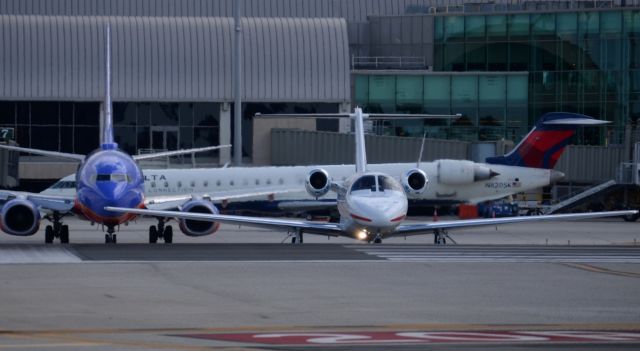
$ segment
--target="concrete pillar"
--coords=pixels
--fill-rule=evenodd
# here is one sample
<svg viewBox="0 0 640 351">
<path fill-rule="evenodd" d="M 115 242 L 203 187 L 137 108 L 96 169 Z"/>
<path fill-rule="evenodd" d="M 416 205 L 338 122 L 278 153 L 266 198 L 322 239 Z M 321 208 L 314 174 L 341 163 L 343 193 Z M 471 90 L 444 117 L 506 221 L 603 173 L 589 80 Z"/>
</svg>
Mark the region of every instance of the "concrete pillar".
<svg viewBox="0 0 640 351">
<path fill-rule="evenodd" d="M 351 122 L 350 118 L 340 118 L 339 121 L 339 125 L 338 132 L 343 133 L 349 133 L 351 130 Z M 348 102 L 344 102 L 339 105 L 339 113 L 351 113 L 351 104 Z"/>
<path fill-rule="evenodd" d="M 230 104 L 227 102 L 223 102 L 219 104 L 220 111 L 219 132 L 219 141 L 220 145 L 227 144 L 231 144 L 231 125 Z M 231 162 L 231 148 L 224 148 L 219 150 L 219 164 L 223 165 Z"/>
</svg>

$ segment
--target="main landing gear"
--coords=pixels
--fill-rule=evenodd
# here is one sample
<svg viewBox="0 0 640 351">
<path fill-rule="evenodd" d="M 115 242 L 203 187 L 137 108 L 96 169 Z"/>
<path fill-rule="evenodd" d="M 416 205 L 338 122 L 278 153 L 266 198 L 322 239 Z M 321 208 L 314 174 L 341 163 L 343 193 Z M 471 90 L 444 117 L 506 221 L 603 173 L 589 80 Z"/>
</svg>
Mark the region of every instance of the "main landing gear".
<svg viewBox="0 0 640 351">
<path fill-rule="evenodd" d="M 63 216 L 57 211 L 50 215 L 46 217 L 52 222 L 52 225 L 47 225 L 45 228 L 45 243 L 48 244 L 53 243 L 54 238 L 58 238 L 63 245 L 69 243 L 69 229 L 68 225 L 63 225 L 61 221 Z"/>
<path fill-rule="evenodd" d="M 113 243 L 113 244 L 117 243 L 117 236 L 115 233 L 115 226 L 110 225 L 110 226 L 107 227 L 107 232 L 105 235 L 105 242 L 106 244 Z"/>
<path fill-rule="evenodd" d="M 452 243 L 457 244 L 457 242 L 451 238 L 448 234 L 445 229 L 434 229 L 434 244 L 437 245 L 446 245 L 447 239 L 449 239 Z"/>
<path fill-rule="evenodd" d="M 159 238 L 164 239 L 164 242 L 168 244 L 172 243 L 173 235 L 173 229 L 171 225 L 164 226 L 167 220 L 163 218 L 158 218 L 158 223 L 157 227 L 153 225 L 149 227 L 149 243 L 157 243 Z"/>
<path fill-rule="evenodd" d="M 291 244 L 302 244 L 304 239 L 303 235 L 303 231 L 301 229 L 297 228 L 294 233 L 288 232 L 286 237 L 283 239 L 282 243 L 288 239 L 290 236 L 291 238 Z"/>
</svg>

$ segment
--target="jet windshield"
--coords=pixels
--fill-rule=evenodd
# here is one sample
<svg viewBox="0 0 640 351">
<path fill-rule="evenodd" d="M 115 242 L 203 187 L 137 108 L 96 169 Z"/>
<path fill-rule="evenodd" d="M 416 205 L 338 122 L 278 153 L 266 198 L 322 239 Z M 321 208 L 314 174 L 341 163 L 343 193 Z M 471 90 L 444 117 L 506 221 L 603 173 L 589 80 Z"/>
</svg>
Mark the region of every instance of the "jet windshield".
<svg viewBox="0 0 640 351">
<path fill-rule="evenodd" d="M 99 182 L 109 181 L 116 182 L 131 182 L 131 181 L 127 174 L 119 173 L 113 173 L 111 174 L 98 174 L 96 177 L 96 181 Z"/>
<path fill-rule="evenodd" d="M 394 191 L 402 191 L 402 189 L 398 182 L 393 179 L 390 177 L 382 175 L 378 176 L 378 187 L 379 191 L 391 190 Z"/>
<path fill-rule="evenodd" d="M 376 189 L 376 180 L 374 175 L 366 175 L 359 178 L 359 179 L 354 182 L 351 188 L 351 192 L 356 191 L 362 190 L 366 190 L 375 191 Z"/>
</svg>

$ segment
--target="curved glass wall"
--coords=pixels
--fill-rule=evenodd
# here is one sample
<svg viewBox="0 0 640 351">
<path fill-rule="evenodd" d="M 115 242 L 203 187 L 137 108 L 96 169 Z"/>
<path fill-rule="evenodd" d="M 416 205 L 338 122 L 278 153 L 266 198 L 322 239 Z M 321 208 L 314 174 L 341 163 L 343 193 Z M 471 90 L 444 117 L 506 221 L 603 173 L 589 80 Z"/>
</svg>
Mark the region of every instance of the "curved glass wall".
<svg viewBox="0 0 640 351">
<path fill-rule="evenodd" d="M 434 71 L 519 71 L 528 73 L 528 95 L 523 102 L 522 86 L 515 90 L 507 89 L 507 101 L 522 101 L 506 108 L 506 127 L 525 124 L 531 126 L 540 115 L 552 111 L 577 112 L 613 122 L 606 128 L 586 128 L 578 133 L 575 142 L 585 144 L 622 143 L 626 122 L 636 123 L 640 115 L 640 10 L 597 10 L 578 12 L 497 14 L 483 15 L 450 15 L 434 16 Z M 479 119 L 491 124 L 486 115 L 494 115 L 501 99 L 484 89 L 491 85 L 501 86 L 502 81 L 479 81 Z M 468 110 L 469 101 L 465 102 L 458 97 L 459 107 Z"/>
</svg>

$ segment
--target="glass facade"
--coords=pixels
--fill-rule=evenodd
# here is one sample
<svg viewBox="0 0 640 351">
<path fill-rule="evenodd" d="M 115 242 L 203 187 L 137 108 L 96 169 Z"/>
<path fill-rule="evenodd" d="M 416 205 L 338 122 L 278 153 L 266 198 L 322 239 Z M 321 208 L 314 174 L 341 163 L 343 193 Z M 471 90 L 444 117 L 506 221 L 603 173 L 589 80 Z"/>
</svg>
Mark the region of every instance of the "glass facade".
<svg viewBox="0 0 640 351">
<path fill-rule="evenodd" d="M 528 77 L 526 73 L 495 73 L 438 73 L 399 75 L 354 74 L 354 103 L 369 112 L 382 113 L 414 113 L 447 114 L 462 113 L 462 118 L 455 120 L 431 120 L 419 121 L 397 120 L 376 121 L 374 127 L 377 134 L 421 137 L 425 131 L 430 138 L 452 138 L 471 141 L 483 141 L 498 140 L 502 138 L 520 138 L 528 131 L 527 116 Z"/>
<path fill-rule="evenodd" d="M 158 103 L 120 102 L 113 104 L 114 132 L 115 140 L 122 149 L 132 154 L 136 154 L 142 149 L 170 149 L 200 147 L 219 144 L 219 103 Z M 81 154 L 87 154 L 98 147 L 99 134 L 100 102 L 43 102 L 39 101 L 27 102 L 0 101 L 0 127 L 14 127 L 16 141 L 20 146 L 25 147 Z"/>
<path fill-rule="evenodd" d="M 434 70 L 439 71 L 528 72 L 528 95 L 524 103 L 507 107 L 507 126 L 526 124 L 530 126 L 544 113 L 552 111 L 577 112 L 613 122 L 609 127 L 585 128 L 579 132 L 574 142 L 584 144 L 623 143 L 625 123 L 635 123 L 640 116 L 640 10 L 604 10 L 600 11 L 564 12 L 549 13 L 545 12 L 503 14 L 434 16 Z M 479 115 L 481 119 L 500 105 L 499 98 L 484 90 L 489 85 L 502 86 L 500 80 L 486 81 L 477 83 L 480 90 Z M 524 90 L 520 87 L 516 92 L 507 87 L 507 101 L 522 100 L 523 96 L 515 96 Z M 452 97 L 454 102 L 466 110 L 474 102 Z"/>
</svg>

